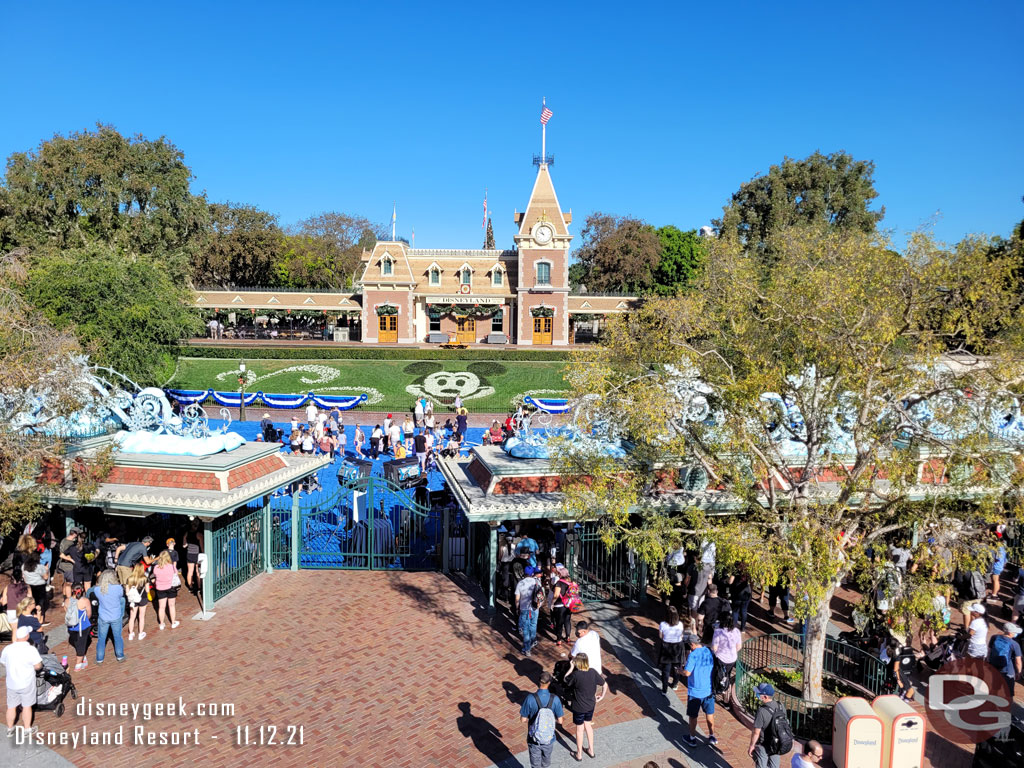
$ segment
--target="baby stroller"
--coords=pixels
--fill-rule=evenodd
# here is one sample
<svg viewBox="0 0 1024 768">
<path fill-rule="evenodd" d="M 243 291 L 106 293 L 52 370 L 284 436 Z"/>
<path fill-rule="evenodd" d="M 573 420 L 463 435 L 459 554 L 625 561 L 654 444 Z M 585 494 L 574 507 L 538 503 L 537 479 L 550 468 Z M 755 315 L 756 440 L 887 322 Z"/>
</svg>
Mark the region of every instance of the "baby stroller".
<svg viewBox="0 0 1024 768">
<path fill-rule="evenodd" d="M 557 695 L 564 706 L 571 710 L 573 709 L 572 693 L 572 689 L 565 685 L 564 681 L 569 669 L 570 663 L 568 660 L 561 660 L 555 663 L 552 673 L 552 682 L 549 689 L 556 695 Z"/>
<path fill-rule="evenodd" d="M 42 669 L 37 672 L 36 695 L 36 711 L 43 711 L 49 710 L 54 712 L 57 717 L 61 717 L 65 710 L 64 698 L 70 693 L 72 699 L 77 699 L 77 693 L 70 674 L 63 668 L 60 661 L 55 655 L 47 654 L 42 656 Z"/>
</svg>

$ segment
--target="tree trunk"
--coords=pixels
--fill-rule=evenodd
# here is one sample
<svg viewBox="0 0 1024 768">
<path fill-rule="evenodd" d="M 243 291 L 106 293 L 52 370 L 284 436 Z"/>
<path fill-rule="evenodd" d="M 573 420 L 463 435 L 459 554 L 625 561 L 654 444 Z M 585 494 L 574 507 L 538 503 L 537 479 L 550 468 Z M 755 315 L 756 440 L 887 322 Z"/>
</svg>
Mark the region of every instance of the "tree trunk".
<svg viewBox="0 0 1024 768">
<path fill-rule="evenodd" d="M 834 582 L 824 596 L 815 614 L 806 619 L 806 626 L 803 668 L 803 698 L 808 701 L 823 702 L 822 680 L 823 666 L 828 623 L 830 615 L 830 602 L 836 588 Z"/>
</svg>

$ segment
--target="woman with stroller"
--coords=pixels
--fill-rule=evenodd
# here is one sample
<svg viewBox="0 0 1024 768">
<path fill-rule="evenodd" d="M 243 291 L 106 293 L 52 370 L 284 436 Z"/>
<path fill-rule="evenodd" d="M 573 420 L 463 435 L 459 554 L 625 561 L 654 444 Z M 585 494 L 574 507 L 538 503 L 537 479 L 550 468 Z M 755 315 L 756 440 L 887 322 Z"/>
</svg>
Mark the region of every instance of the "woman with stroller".
<svg viewBox="0 0 1024 768">
<path fill-rule="evenodd" d="M 148 606 L 148 581 L 145 562 L 141 561 L 133 567 L 132 572 L 126 580 L 124 585 L 129 608 L 128 639 L 130 641 L 135 639 L 136 634 L 135 629 L 137 620 L 138 638 L 141 642 L 146 636 L 145 627 L 145 617 Z"/>
<path fill-rule="evenodd" d="M 155 596 L 158 606 L 157 610 L 158 626 L 161 631 L 165 629 L 166 620 L 169 614 L 172 629 L 177 628 L 180 623 L 176 619 L 176 598 L 178 587 L 174 583 L 177 572 L 171 560 L 169 551 L 165 550 L 157 557 L 153 569 L 153 576 L 155 588 Z"/>
<path fill-rule="evenodd" d="M 92 625 L 90 620 L 92 605 L 86 594 L 83 584 L 79 582 L 71 585 L 71 603 L 65 616 L 65 622 L 68 632 L 68 641 L 74 650 L 77 661 L 73 670 L 80 671 L 88 666 L 86 655 L 90 641 L 90 629 Z"/>
<path fill-rule="evenodd" d="M 658 664 L 661 670 L 662 692 L 668 694 L 670 672 L 672 679 L 672 689 L 677 688 L 679 681 L 678 669 L 683 662 L 683 644 L 684 626 L 680 620 L 678 610 L 673 606 L 669 606 L 667 620 L 660 623 L 659 628 L 659 635 Z"/>
</svg>

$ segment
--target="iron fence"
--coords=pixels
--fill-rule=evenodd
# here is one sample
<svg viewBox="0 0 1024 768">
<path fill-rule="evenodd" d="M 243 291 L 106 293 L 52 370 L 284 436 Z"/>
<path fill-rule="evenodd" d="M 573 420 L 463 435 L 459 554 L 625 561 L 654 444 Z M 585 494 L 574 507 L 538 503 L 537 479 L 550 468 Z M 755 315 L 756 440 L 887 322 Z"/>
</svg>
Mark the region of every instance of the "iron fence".
<svg viewBox="0 0 1024 768">
<path fill-rule="evenodd" d="M 797 688 L 801 685 L 804 656 L 804 639 L 802 635 L 777 633 L 748 639 L 743 643 L 737 660 L 735 689 L 738 700 L 750 712 L 754 713 L 760 704 L 754 690 L 760 682 L 772 682 L 776 689 L 774 700 L 784 705 L 793 733 L 804 739 L 830 740 L 833 704 L 811 701 L 779 690 L 779 676 L 789 677 Z M 852 645 L 828 637 L 825 644 L 823 660 L 823 673 L 827 677 L 852 684 L 872 697 L 892 692 L 895 684 L 887 673 L 887 666 L 878 658 Z"/>
<path fill-rule="evenodd" d="M 207 577 L 213 579 L 213 600 L 218 600 L 260 573 L 264 567 L 262 546 L 263 506 L 259 501 L 247 507 L 244 516 L 228 523 L 218 530 L 213 531 L 213 548 L 211 574 Z"/>
<path fill-rule="evenodd" d="M 610 549 L 602 539 L 597 524 L 588 522 L 577 526 L 576 533 L 567 539 L 567 565 L 571 578 L 579 584 L 582 600 L 587 601 L 610 601 L 625 600 L 640 601 L 646 593 L 646 567 L 639 557 L 621 542 Z"/>
</svg>

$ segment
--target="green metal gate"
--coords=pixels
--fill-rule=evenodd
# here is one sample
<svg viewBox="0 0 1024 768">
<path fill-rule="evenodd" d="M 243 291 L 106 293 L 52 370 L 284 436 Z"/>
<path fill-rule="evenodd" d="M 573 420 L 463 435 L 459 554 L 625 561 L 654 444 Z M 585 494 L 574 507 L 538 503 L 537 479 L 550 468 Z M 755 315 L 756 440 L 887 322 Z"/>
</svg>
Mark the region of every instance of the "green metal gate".
<svg viewBox="0 0 1024 768">
<path fill-rule="evenodd" d="M 244 516 L 227 522 L 213 532 L 213 547 L 211 571 L 206 578 L 213 578 L 213 599 L 217 601 L 261 572 L 264 566 L 262 540 L 263 514 L 263 503 L 256 502 L 246 507 Z"/>
<path fill-rule="evenodd" d="M 431 507 L 426 489 L 404 489 L 383 476 L 365 476 L 341 487 L 334 495 L 305 497 L 299 504 L 300 539 L 299 568 L 382 570 L 387 569 L 432 570 L 441 568 L 443 525 L 442 514 Z"/>
<path fill-rule="evenodd" d="M 597 523 L 577 524 L 575 534 L 566 539 L 568 566 L 571 578 L 580 585 L 581 596 L 584 601 L 613 601 L 624 600 L 641 601 L 646 593 L 646 567 L 638 556 L 621 543 L 609 549 L 601 538 Z"/>
</svg>

